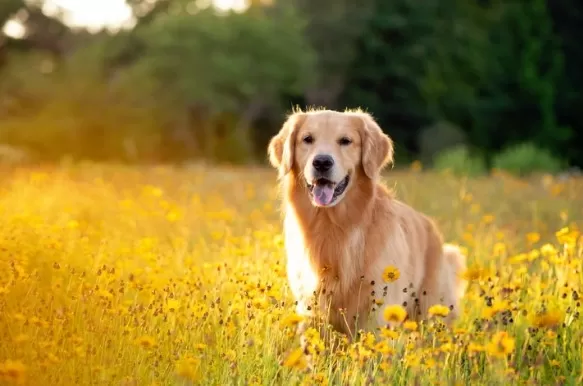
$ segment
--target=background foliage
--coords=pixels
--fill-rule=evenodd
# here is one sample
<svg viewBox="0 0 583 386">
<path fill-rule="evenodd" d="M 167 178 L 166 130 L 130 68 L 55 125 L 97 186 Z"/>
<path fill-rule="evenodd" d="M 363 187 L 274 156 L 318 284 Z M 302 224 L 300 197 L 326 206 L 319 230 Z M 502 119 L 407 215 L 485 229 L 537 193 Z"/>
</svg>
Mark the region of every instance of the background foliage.
<svg viewBox="0 0 583 386">
<path fill-rule="evenodd" d="M 26 34 L 20 39 L 0 35 L 0 143 L 23 149 L 37 159 L 53 160 L 66 156 L 86 159 L 140 161 L 177 161 L 192 159 L 244 163 L 265 161 L 265 146 L 293 106 L 324 106 L 334 109 L 359 106 L 369 110 L 396 142 L 399 162 L 419 159 L 430 163 L 443 151 L 462 144 L 490 168 L 500 152 L 508 152 L 524 142 L 554 159 L 553 164 L 583 166 L 583 48 L 579 41 L 583 34 L 583 4 L 572 0 L 535 0 L 527 2 L 442 0 L 424 2 L 423 7 L 413 0 L 365 0 L 358 5 L 347 0 L 252 1 L 245 12 L 219 12 L 204 3 L 181 0 L 127 0 L 135 12 L 136 26 L 128 31 L 91 33 L 66 26 L 57 16 L 46 16 L 41 9 L 43 1 L 7 0 L 0 5 L 0 25 L 16 18 L 26 27 Z"/>
</svg>

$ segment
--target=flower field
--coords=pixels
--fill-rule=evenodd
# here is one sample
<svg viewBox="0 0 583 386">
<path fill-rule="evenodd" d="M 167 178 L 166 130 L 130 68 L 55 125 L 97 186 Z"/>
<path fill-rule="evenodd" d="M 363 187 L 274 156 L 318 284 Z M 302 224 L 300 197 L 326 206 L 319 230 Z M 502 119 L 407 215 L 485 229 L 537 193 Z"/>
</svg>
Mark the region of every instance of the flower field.
<svg viewBox="0 0 583 386">
<path fill-rule="evenodd" d="M 294 303 L 287 284 L 275 170 L 204 167 L 135 167 L 85 164 L 73 166 L 0 170 L 0 385 L 240 385 L 489 384 L 580 384 L 583 380 L 583 325 L 581 317 L 583 238 L 578 229 L 583 223 L 583 180 L 559 181 L 547 175 L 522 181 L 502 174 L 471 180 L 417 170 L 387 172 L 383 178 L 400 199 L 436 218 L 446 240 L 462 246 L 468 254 L 468 290 L 463 302 L 463 315 L 453 328 L 445 328 L 440 321 L 449 309 L 437 304 L 430 320 L 419 324 L 405 320 L 399 305 L 383 305 L 387 319 L 403 323 L 398 327 L 381 329 L 377 337 L 365 333 L 349 345 L 341 339 L 335 346 L 321 340 L 316 330 L 307 331 L 308 353 L 301 350 L 294 326 L 302 319 L 294 313 Z M 388 267 L 384 279 L 388 286 L 399 273 Z"/>
</svg>

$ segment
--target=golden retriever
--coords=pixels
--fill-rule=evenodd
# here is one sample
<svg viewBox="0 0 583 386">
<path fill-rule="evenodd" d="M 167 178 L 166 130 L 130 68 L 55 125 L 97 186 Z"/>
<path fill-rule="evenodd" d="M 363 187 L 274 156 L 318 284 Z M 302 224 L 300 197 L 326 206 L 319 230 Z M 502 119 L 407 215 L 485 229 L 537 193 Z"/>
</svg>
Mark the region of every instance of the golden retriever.
<svg viewBox="0 0 583 386">
<path fill-rule="evenodd" d="M 461 271 L 465 269 L 465 258 L 457 247 L 444 243 L 434 224 L 429 218 L 394 198 L 393 194 L 379 183 L 380 170 L 393 161 L 393 141 L 384 133 L 370 114 L 359 110 L 341 112 L 328 110 L 296 111 L 289 116 L 278 134 L 271 139 L 267 150 L 271 164 L 278 169 L 283 204 L 285 245 L 287 256 L 287 271 L 290 287 L 297 302 L 297 313 L 310 318 L 319 310 L 335 329 L 352 337 L 360 329 L 374 331 L 388 324 L 383 318 L 384 307 L 395 304 L 404 306 L 410 319 L 417 320 L 426 317 L 430 306 L 436 304 L 444 305 L 452 309 L 446 319 L 449 324 L 459 315 L 459 301 L 465 290 L 465 281 L 460 278 Z M 398 279 L 393 282 L 383 281 L 383 272 L 389 265 L 399 270 Z"/>
</svg>

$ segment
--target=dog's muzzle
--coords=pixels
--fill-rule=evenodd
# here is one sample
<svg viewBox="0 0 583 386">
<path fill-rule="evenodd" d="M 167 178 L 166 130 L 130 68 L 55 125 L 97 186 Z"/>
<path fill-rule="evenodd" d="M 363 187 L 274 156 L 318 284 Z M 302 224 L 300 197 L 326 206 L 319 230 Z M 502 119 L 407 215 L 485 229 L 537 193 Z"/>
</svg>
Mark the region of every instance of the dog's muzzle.
<svg viewBox="0 0 583 386">
<path fill-rule="evenodd" d="M 312 183 L 307 182 L 308 189 L 315 203 L 320 206 L 327 206 L 333 203 L 345 190 L 348 185 L 350 179 L 348 175 L 339 183 L 335 183 L 325 178 L 318 178 Z"/>
</svg>

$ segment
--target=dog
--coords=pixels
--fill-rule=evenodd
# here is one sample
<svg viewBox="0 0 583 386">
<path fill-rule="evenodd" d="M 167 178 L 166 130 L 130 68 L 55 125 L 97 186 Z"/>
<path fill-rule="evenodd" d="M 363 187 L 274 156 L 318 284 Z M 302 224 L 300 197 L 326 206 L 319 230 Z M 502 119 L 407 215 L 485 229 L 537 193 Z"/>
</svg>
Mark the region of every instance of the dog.
<svg viewBox="0 0 583 386">
<path fill-rule="evenodd" d="M 404 307 L 410 320 L 427 318 L 430 305 L 440 304 L 451 308 L 445 323 L 450 323 L 458 317 L 460 300 L 465 293 L 465 282 L 460 276 L 466 265 L 466 258 L 457 246 L 443 243 L 442 237 L 431 219 L 395 198 L 393 193 L 379 182 L 381 171 L 393 161 L 393 140 L 383 132 L 370 113 L 358 109 L 345 111 L 323 110 L 294 111 L 289 115 L 278 133 L 270 139 L 267 152 L 271 165 L 277 169 L 282 205 L 284 241 L 287 258 L 287 278 L 296 303 L 296 313 L 309 320 L 319 313 L 333 329 L 352 337 L 359 331 L 377 331 L 388 324 L 383 315 L 384 306 L 399 305 Z M 400 274 L 394 282 L 383 281 L 383 273 L 387 267 L 395 267 Z"/>
</svg>

